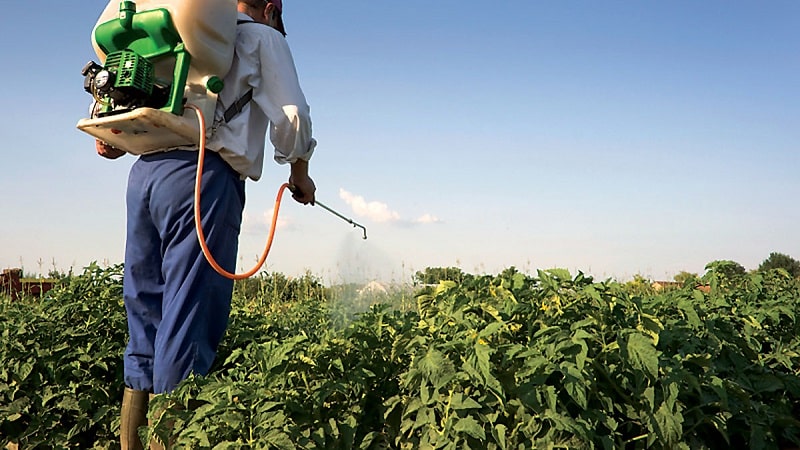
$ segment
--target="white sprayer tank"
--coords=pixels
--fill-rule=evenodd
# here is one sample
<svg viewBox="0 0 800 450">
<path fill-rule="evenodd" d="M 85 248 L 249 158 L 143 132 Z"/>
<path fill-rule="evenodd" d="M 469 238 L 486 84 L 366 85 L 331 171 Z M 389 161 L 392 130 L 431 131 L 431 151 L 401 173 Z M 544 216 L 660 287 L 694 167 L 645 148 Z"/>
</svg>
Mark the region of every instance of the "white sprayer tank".
<svg viewBox="0 0 800 450">
<path fill-rule="evenodd" d="M 237 0 L 135 0 L 136 10 L 141 11 L 162 8 L 169 11 L 174 25 L 192 59 L 188 82 L 198 84 L 206 77 L 215 75 L 222 78 L 226 75 L 231 65 L 236 35 Z M 121 0 L 111 0 L 100 16 L 95 27 L 118 17 Z M 92 36 L 92 44 L 98 57 L 103 63 L 106 56 L 95 42 L 93 29 Z"/>
<path fill-rule="evenodd" d="M 191 57 L 185 92 L 187 102 L 200 107 L 206 119 L 207 132 L 211 127 L 217 95 L 206 89 L 206 82 L 212 75 L 223 79 L 231 67 L 236 36 L 237 0 L 135 0 L 136 12 L 162 8 L 169 11 L 173 24 Z M 199 132 L 194 111 L 187 108 L 183 117 L 162 117 L 162 112 L 141 107 L 142 111 L 125 114 L 125 119 L 135 118 L 133 125 L 128 124 L 126 128 L 112 128 L 116 125 L 124 125 L 119 116 L 94 119 L 82 119 L 77 127 L 102 140 L 132 153 L 142 154 L 168 146 L 184 144 L 192 126 Z M 105 63 L 106 55 L 99 47 L 95 40 L 95 29 L 101 24 L 119 18 L 121 0 L 110 0 L 98 19 L 91 35 L 92 45 L 101 63 Z M 157 76 L 171 75 L 175 63 L 167 58 L 163 61 L 155 61 L 154 68 Z M 163 127 L 172 128 L 180 136 L 166 137 L 165 133 L 152 130 Z"/>
</svg>

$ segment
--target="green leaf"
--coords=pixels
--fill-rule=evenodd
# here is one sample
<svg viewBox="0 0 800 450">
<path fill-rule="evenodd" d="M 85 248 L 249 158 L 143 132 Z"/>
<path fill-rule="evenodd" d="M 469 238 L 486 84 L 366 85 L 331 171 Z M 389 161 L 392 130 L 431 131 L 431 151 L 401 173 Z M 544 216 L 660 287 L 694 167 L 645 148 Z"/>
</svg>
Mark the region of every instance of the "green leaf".
<svg viewBox="0 0 800 450">
<path fill-rule="evenodd" d="M 281 450 L 295 450 L 296 447 L 290 438 L 287 434 L 281 431 L 277 430 L 271 430 L 265 437 L 264 441 L 269 443 L 273 447 L 277 448 Z"/>
<path fill-rule="evenodd" d="M 505 450 L 507 447 L 507 442 L 506 437 L 507 427 L 502 424 L 495 424 L 491 429 L 492 435 L 500 448 L 500 449 Z"/>
<path fill-rule="evenodd" d="M 502 322 L 492 322 L 481 330 L 477 335 L 482 338 L 486 338 L 491 336 L 501 330 L 506 324 Z"/>
<path fill-rule="evenodd" d="M 574 323 L 570 326 L 570 330 L 579 330 L 590 325 L 594 325 L 598 322 L 594 317 L 589 317 Z M 587 333 L 585 331 L 581 330 L 583 333 Z M 586 334 L 586 338 L 590 335 Z"/>
<path fill-rule="evenodd" d="M 654 387 L 650 386 L 645 389 L 643 393 L 643 398 L 647 401 L 648 411 L 651 412 L 655 409 L 655 391 Z"/>
<path fill-rule="evenodd" d="M 411 397 L 403 410 L 402 416 L 404 419 L 409 417 L 421 408 L 423 405 L 421 398 L 417 397 Z"/>
<path fill-rule="evenodd" d="M 374 441 L 379 438 L 381 434 L 375 431 L 370 431 L 372 432 L 367 433 L 363 439 L 359 447 L 360 450 L 366 450 L 370 449 Z"/>
<path fill-rule="evenodd" d="M 562 328 L 556 325 L 550 326 L 545 326 L 536 331 L 533 337 L 535 341 L 543 338 L 547 334 L 552 334 L 558 332 Z"/>
<path fill-rule="evenodd" d="M 457 283 L 455 281 L 447 280 L 441 280 L 436 287 L 434 294 L 438 296 L 448 291 L 457 287 Z"/>
<path fill-rule="evenodd" d="M 693 328 L 701 328 L 702 322 L 696 310 L 695 303 L 702 304 L 703 300 L 703 293 L 699 290 L 695 292 L 692 300 L 686 299 L 682 299 L 678 301 L 678 307 L 684 314 L 689 325 Z M 698 301 L 698 294 L 700 298 Z"/>
<path fill-rule="evenodd" d="M 416 430 L 421 427 L 430 426 L 434 426 L 436 422 L 435 417 L 435 413 L 433 409 L 427 407 L 423 407 L 418 410 L 412 426 L 411 427 L 411 431 Z M 407 421 L 403 424 L 406 426 Z"/>
<path fill-rule="evenodd" d="M 16 377 L 19 382 L 24 382 L 33 370 L 34 362 L 32 361 L 24 361 L 20 366 L 16 374 Z"/>
<path fill-rule="evenodd" d="M 759 393 L 769 393 L 779 391 L 785 389 L 785 384 L 776 376 L 772 374 L 765 374 L 760 376 L 752 381 L 752 385 L 754 390 Z"/>
<path fill-rule="evenodd" d="M 524 287 L 526 279 L 526 277 L 524 274 L 517 272 L 512 276 L 513 284 L 513 289 L 520 289 Z"/>
<path fill-rule="evenodd" d="M 567 269 L 557 268 L 552 268 L 554 269 L 549 269 L 544 272 L 548 273 L 557 279 L 561 281 L 567 281 L 573 279 L 570 273 Z"/>
<path fill-rule="evenodd" d="M 588 352 L 588 346 L 585 339 L 591 339 L 591 336 L 585 330 L 579 329 L 572 337 L 571 341 L 579 345 L 580 349 L 575 356 L 576 367 L 577 366 L 579 370 L 583 370 L 585 362 L 587 358 Z"/>
<path fill-rule="evenodd" d="M 679 441 L 682 435 L 682 429 L 683 417 L 681 413 L 681 408 L 677 401 L 679 387 L 675 384 L 670 384 L 668 388 L 668 392 L 667 396 L 654 415 L 654 419 L 656 423 L 659 436 L 662 440 L 665 447 L 670 448 Z"/>
<path fill-rule="evenodd" d="M 499 398 L 503 396 L 503 390 L 502 386 L 492 373 L 492 365 L 490 359 L 493 350 L 487 345 L 476 342 L 472 348 L 475 352 L 467 358 L 462 365 L 466 372 L 484 382 L 486 386 L 490 388 Z"/>
<path fill-rule="evenodd" d="M 431 382 L 436 390 L 444 386 L 454 378 L 456 372 L 451 361 L 445 357 L 443 353 L 433 348 L 429 348 L 423 357 L 416 361 L 417 369 L 425 375 Z"/>
<path fill-rule="evenodd" d="M 653 340 L 654 345 L 658 345 L 660 331 L 661 332 L 664 328 L 660 320 L 655 316 L 643 313 L 640 317 L 641 322 L 637 328 L 639 330 L 651 337 Z"/>
<path fill-rule="evenodd" d="M 644 372 L 652 378 L 656 378 L 658 374 L 658 368 L 659 364 L 658 357 L 659 353 L 654 346 L 653 340 L 639 333 L 630 333 L 623 342 L 621 348 L 622 352 L 627 358 L 627 362 L 635 368 Z"/>
<path fill-rule="evenodd" d="M 585 409 L 587 408 L 586 382 L 581 371 L 573 365 L 570 364 L 565 366 L 565 374 L 564 385 L 567 392 L 574 401 L 580 406 Z"/>
<path fill-rule="evenodd" d="M 557 407 L 556 408 L 557 400 L 557 393 L 555 387 L 551 385 L 547 385 L 544 387 L 545 391 L 545 396 L 546 394 L 545 400 L 547 404 L 548 409 L 555 411 Z"/>
<path fill-rule="evenodd" d="M 479 409 L 483 406 L 470 397 L 466 396 L 459 392 L 453 394 L 450 403 L 450 407 L 454 410 L 458 410 Z"/>
<path fill-rule="evenodd" d="M 549 375 L 552 371 L 552 363 L 546 358 L 542 356 L 534 356 L 525 358 L 523 367 L 518 371 L 516 375 L 518 379 L 525 379 L 541 371 L 546 372 L 545 376 Z"/>
<path fill-rule="evenodd" d="M 483 428 L 473 417 L 469 416 L 464 418 L 460 418 L 456 423 L 454 427 L 454 430 L 459 433 L 464 433 L 469 435 L 474 438 L 484 440 L 486 439 L 485 433 Z"/>
</svg>

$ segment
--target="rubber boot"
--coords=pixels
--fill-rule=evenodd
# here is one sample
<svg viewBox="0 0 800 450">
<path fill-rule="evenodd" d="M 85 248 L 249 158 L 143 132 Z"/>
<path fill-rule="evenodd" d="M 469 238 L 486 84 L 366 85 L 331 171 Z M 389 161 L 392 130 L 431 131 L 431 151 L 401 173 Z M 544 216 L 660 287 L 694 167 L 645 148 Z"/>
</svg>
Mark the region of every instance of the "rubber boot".
<svg viewBox="0 0 800 450">
<path fill-rule="evenodd" d="M 122 450 L 144 450 L 144 448 L 138 434 L 139 427 L 147 425 L 147 418 L 149 395 L 148 391 L 140 391 L 132 389 L 126 386 L 124 390 L 121 410 L 120 433 L 120 441 Z"/>
</svg>

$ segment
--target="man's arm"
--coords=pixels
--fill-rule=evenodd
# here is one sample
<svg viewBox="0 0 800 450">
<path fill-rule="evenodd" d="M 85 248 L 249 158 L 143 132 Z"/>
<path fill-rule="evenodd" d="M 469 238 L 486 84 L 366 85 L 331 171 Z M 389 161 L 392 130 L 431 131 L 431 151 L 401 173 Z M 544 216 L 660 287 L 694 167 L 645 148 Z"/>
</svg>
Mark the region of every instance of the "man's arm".
<svg viewBox="0 0 800 450">
<path fill-rule="evenodd" d="M 261 87 L 254 95 L 253 99 L 270 119 L 269 138 L 274 147 L 274 160 L 280 164 L 292 163 L 299 159 L 309 161 L 317 144 L 312 135 L 312 123 L 310 115 L 310 108 L 300 85 L 291 51 L 285 39 L 276 30 L 268 29 L 262 35 L 259 51 Z"/>
<path fill-rule="evenodd" d="M 291 52 L 284 38 L 277 33 L 266 33 L 259 53 L 262 81 L 264 88 L 254 95 L 254 99 L 270 119 L 270 140 L 274 147 L 274 160 L 280 164 L 291 164 L 289 183 L 292 187 L 293 199 L 302 204 L 314 204 L 316 187 L 308 172 L 309 160 L 314 152 L 316 141 L 312 136 L 312 127 L 309 107 L 299 81 Z"/>
</svg>

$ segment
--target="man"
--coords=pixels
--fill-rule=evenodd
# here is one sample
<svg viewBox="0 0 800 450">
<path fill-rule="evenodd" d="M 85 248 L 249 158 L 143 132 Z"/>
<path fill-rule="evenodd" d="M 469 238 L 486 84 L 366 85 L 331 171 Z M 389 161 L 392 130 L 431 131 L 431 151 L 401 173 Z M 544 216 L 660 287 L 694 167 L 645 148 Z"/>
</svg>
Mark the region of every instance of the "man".
<svg viewBox="0 0 800 450">
<path fill-rule="evenodd" d="M 123 398 L 121 428 L 122 449 L 142 448 L 136 433 L 137 428 L 145 424 L 149 394 L 170 392 L 191 373 L 206 375 L 211 366 L 228 322 L 233 282 L 215 272 L 205 259 L 198 242 L 193 216 L 193 189 L 198 154 L 195 148 L 185 147 L 141 156 L 131 167 L 127 191 L 127 229 L 125 259 L 124 292 L 130 339 L 124 355 L 125 392 Z M 208 140 L 201 193 L 202 224 L 208 246 L 218 263 L 227 271 L 234 273 L 244 199 L 244 179 L 257 180 L 261 177 L 267 131 L 274 148 L 274 160 L 281 164 L 291 164 L 289 183 L 294 186 L 292 198 L 303 204 L 313 204 L 316 187 L 308 172 L 308 162 L 315 148 L 308 105 L 300 87 L 292 55 L 285 39 L 281 0 L 238 0 L 238 25 L 233 62 L 218 100 L 214 120 L 215 130 Z M 122 151 L 97 140 L 96 151 L 103 157 L 114 159 L 124 155 Z"/>
</svg>

